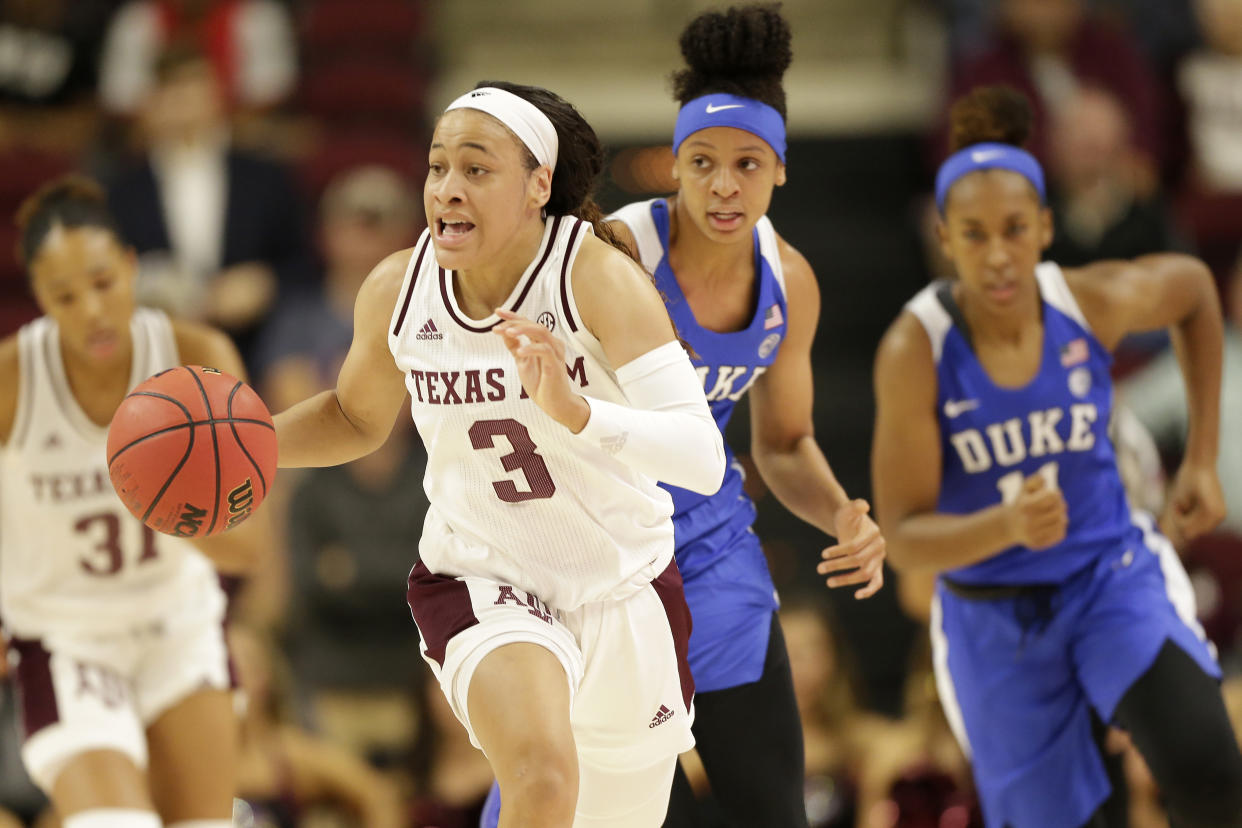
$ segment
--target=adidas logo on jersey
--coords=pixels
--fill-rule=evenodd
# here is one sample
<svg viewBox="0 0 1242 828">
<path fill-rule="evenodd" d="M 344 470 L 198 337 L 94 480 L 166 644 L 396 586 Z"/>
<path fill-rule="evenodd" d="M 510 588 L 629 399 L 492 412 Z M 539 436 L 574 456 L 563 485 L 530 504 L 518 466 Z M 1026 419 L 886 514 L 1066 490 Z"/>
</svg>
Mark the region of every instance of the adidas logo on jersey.
<svg viewBox="0 0 1242 828">
<path fill-rule="evenodd" d="M 674 711 L 670 710 L 667 706 L 661 705 L 649 725 L 649 729 L 659 726 L 673 717 Z"/>
<path fill-rule="evenodd" d="M 439 332 L 433 320 L 429 318 L 416 334 L 416 340 L 443 340 L 443 334 Z"/>
</svg>

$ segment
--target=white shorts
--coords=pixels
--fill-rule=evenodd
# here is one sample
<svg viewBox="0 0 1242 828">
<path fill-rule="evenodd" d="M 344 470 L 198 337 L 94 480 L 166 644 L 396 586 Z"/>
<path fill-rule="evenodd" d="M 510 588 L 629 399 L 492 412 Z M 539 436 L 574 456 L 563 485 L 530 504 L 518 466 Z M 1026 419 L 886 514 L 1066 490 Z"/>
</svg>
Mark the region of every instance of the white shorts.
<svg viewBox="0 0 1242 828">
<path fill-rule="evenodd" d="M 473 745 L 479 746 L 468 717 L 467 697 L 474 671 L 485 656 L 503 645 L 522 641 L 543 646 L 557 657 L 567 674 L 571 700 L 571 723 L 580 761 L 599 769 L 630 770 L 649 767 L 692 748 L 693 684 L 687 660 L 690 619 L 679 572 L 673 562 L 657 579 L 624 600 L 593 602 L 572 611 L 558 611 L 516 587 L 481 578 L 434 575 L 420 561 L 411 572 L 407 597 L 421 637 L 423 656 L 433 670 L 453 710 L 470 735 Z"/>
<path fill-rule="evenodd" d="M 147 767 L 146 729 L 163 713 L 193 693 L 205 688 L 227 689 L 234 685 L 224 635 L 225 598 L 213 573 L 196 584 L 194 594 L 185 596 L 175 612 L 124 632 L 96 634 L 57 632 L 38 638 L 11 638 L 8 652 L 16 683 L 24 733 L 22 757 L 30 777 L 49 793 L 59 772 L 76 756 L 90 750 L 115 750 L 127 756 L 140 768 Z"/>
</svg>

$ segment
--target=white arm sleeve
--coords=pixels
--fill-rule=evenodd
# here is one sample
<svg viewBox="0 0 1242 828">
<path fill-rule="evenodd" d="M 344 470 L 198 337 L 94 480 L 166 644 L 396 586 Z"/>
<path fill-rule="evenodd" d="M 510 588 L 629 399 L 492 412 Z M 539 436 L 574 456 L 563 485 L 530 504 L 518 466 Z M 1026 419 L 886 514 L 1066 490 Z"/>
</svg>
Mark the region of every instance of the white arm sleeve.
<svg viewBox="0 0 1242 828">
<path fill-rule="evenodd" d="M 723 439 L 709 410 L 701 383 L 687 355 L 678 342 L 670 342 L 644 354 L 617 369 L 617 380 L 631 404 L 627 406 L 587 397 L 591 412 L 587 425 L 577 434 L 636 470 L 657 480 L 703 494 L 714 494 L 720 487 L 725 470 Z"/>
</svg>

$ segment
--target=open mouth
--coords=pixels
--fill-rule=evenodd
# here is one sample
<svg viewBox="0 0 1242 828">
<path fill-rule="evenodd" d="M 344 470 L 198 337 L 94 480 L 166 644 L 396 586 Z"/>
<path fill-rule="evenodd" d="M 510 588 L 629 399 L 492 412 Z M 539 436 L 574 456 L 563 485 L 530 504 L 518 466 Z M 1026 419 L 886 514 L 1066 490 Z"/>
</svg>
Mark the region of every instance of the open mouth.
<svg viewBox="0 0 1242 828">
<path fill-rule="evenodd" d="M 453 242 L 466 238 L 475 227 L 474 223 L 461 219 L 436 219 L 436 225 L 437 237 L 440 242 Z"/>
<path fill-rule="evenodd" d="M 715 227 L 719 229 L 734 229 L 742 223 L 743 219 L 743 213 L 736 211 L 713 211 L 708 213 L 709 222 Z"/>
</svg>

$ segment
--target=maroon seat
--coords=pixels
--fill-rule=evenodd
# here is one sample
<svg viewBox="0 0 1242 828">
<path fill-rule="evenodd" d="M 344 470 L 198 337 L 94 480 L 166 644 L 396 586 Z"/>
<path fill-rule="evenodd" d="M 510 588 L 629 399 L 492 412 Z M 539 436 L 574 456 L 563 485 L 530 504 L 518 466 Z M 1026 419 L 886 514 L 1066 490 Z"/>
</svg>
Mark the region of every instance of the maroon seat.
<svg viewBox="0 0 1242 828">
<path fill-rule="evenodd" d="M 25 148 L 0 149 L 0 208 L 6 221 L 11 220 L 16 209 L 24 199 L 49 180 L 75 169 L 76 164 L 71 156 Z"/>
<path fill-rule="evenodd" d="M 310 6 L 304 15 L 301 30 L 303 56 L 312 61 L 341 52 L 360 54 L 385 53 L 408 57 L 425 30 L 426 4 L 417 0 L 319 0 Z"/>
<path fill-rule="evenodd" d="M 334 64 L 308 73 L 302 82 L 301 95 L 302 110 L 307 114 L 322 120 L 327 127 L 338 129 L 348 126 L 410 129 L 422 123 L 427 83 L 425 75 L 409 62 L 386 60 L 355 59 Z"/>
</svg>

